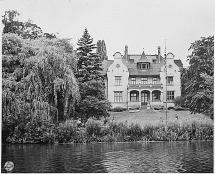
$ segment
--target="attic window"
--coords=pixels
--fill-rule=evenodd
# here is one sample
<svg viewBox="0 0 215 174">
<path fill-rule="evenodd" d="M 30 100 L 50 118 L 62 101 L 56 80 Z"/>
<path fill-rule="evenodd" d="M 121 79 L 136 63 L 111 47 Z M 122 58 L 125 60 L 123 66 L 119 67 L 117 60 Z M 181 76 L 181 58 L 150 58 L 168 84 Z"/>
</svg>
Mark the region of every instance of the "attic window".
<svg viewBox="0 0 215 174">
<path fill-rule="evenodd" d="M 146 69 L 145 70 L 149 69 L 149 63 L 140 63 L 139 65 L 139 69 L 144 69 L 142 70 Z"/>
</svg>

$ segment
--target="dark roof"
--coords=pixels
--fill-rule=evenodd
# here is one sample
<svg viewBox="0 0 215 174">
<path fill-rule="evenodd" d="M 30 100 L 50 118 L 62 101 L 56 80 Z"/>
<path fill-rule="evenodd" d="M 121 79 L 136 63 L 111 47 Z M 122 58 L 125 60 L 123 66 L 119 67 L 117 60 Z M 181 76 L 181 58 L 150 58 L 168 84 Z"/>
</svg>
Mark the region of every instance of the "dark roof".
<svg viewBox="0 0 215 174">
<path fill-rule="evenodd" d="M 157 75 L 161 74 L 159 73 L 162 66 L 163 64 L 164 66 L 164 59 L 161 55 L 161 62 L 159 63 L 151 63 L 150 65 L 150 69 L 148 70 L 141 70 L 137 68 L 137 63 L 135 63 L 133 59 L 131 59 L 127 61 L 124 59 L 122 59 L 123 63 L 127 66 L 129 71 L 129 75 Z M 102 67 L 103 69 L 102 74 L 106 74 L 107 71 L 109 67 L 114 61 L 115 60 L 104 60 L 102 63 Z"/>
<path fill-rule="evenodd" d="M 102 62 L 102 66 L 103 70 L 101 73 L 103 74 L 107 74 L 106 73 L 109 67 L 114 61 L 115 60 L 105 60 Z"/>
<path fill-rule="evenodd" d="M 150 65 L 150 69 L 148 70 L 141 70 L 137 68 L 137 64 L 135 63 L 131 63 L 127 62 L 123 63 L 128 67 L 129 73 L 129 75 L 160 75 L 160 70 L 163 64 L 164 64 L 162 60 L 161 63 L 151 63 Z"/>
<path fill-rule="evenodd" d="M 179 58 L 178 60 L 174 60 L 175 63 L 178 67 L 183 68 L 183 64 L 181 60 Z"/>
<path fill-rule="evenodd" d="M 143 52 L 140 58 L 137 63 L 142 62 L 149 62 L 149 61 L 146 56 L 144 52 L 144 49 Z"/>
</svg>

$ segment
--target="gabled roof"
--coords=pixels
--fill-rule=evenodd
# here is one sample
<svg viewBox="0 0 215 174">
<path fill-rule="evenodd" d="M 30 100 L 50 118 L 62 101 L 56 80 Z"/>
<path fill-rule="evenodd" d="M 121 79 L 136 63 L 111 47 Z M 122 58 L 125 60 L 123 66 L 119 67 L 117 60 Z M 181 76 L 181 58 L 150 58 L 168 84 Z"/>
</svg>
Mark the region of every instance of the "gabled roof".
<svg viewBox="0 0 215 174">
<path fill-rule="evenodd" d="M 149 62 L 149 61 L 146 56 L 144 52 L 144 49 L 143 52 L 138 62 L 136 63 L 145 62 Z"/>
</svg>

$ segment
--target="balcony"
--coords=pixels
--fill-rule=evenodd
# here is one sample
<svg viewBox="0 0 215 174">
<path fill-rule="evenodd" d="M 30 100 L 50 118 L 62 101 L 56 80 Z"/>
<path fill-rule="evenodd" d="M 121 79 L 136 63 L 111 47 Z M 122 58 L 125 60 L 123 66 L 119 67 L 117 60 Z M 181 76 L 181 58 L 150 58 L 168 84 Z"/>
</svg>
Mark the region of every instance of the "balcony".
<svg viewBox="0 0 215 174">
<path fill-rule="evenodd" d="M 131 89 L 159 89 L 163 88 L 163 84 L 162 83 L 160 84 L 128 84 L 128 88 Z"/>
</svg>

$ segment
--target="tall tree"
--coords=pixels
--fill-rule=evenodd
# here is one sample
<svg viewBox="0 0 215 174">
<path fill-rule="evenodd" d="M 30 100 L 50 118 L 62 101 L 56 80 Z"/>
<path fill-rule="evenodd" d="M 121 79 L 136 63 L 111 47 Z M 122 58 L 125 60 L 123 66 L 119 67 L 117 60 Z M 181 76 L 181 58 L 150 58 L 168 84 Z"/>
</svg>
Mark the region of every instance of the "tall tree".
<svg viewBox="0 0 215 174">
<path fill-rule="evenodd" d="M 102 116 L 108 116 L 108 114 L 107 110 L 109 107 L 109 103 L 106 99 L 104 90 L 105 90 L 104 78 L 102 74 L 101 73 L 102 68 L 101 67 L 101 61 L 97 54 L 97 53 L 92 52 L 96 49 L 95 44 L 93 44 L 93 39 L 89 34 L 87 29 L 85 29 L 81 39 L 78 40 L 77 56 L 78 55 L 77 69 L 76 76 L 78 80 L 81 98 L 79 105 L 76 109 L 77 112 L 80 117 L 85 121 L 90 117 L 94 116 L 98 118 Z"/>
<path fill-rule="evenodd" d="M 4 126 L 4 137 L 21 138 L 29 138 L 30 131 L 37 132 L 38 129 L 46 129 L 45 124 L 68 119 L 73 115 L 75 102 L 79 99 L 79 89 L 73 72 L 75 60 L 72 48 L 66 39 L 46 39 L 42 38 L 38 40 L 26 40 L 21 38 L 15 34 L 4 34 L 2 40 L 2 68 L 3 72 L 2 89 L 2 116 L 3 114 L 2 122 Z M 13 134 L 15 130 L 17 134 Z"/>
<path fill-rule="evenodd" d="M 19 35 L 20 35 L 22 28 L 24 27 L 22 22 L 20 22 L 17 18 L 17 16 L 21 15 L 16 11 L 14 10 L 8 10 L 10 11 L 5 11 L 5 13 L 2 17 L 2 23 L 4 24 L 3 33 L 15 33 Z"/>
<path fill-rule="evenodd" d="M 7 10 L 9 11 L 5 11 L 5 13 L 2 17 L 2 22 L 4 26 L 3 31 L 3 33 L 14 33 L 20 36 L 24 39 L 37 39 L 43 36 L 43 37 L 50 38 L 56 38 L 56 36 L 55 34 L 43 33 L 42 29 L 30 20 L 29 20 L 26 22 L 19 21 L 17 18 L 20 14 L 17 11 L 13 10 Z"/>
<path fill-rule="evenodd" d="M 107 57 L 107 53 L 105 41 L 104 40 L 100 41 L 102 40 L 98 40 L 97 45 L 97 53 L 101 61 L 109 59 Z"/>
<path fill-rule="evenodd" d="M 186 102 L 192 112 L 203 113 L 209 113 L 212 118 L 213 116 L 213 79 L 212 81 L 214 74 L 214 36 L 210 36 L 206 38 L 202 36 L 201 40 L 198 40 L 191 44 L 189 50 L 192 50 L 192 54 L 188 56 L 189 63 L 190 65 L 185 75 L 187 79 L 185 90 L 187 95 L 186 100 Z"/>
</svg>

